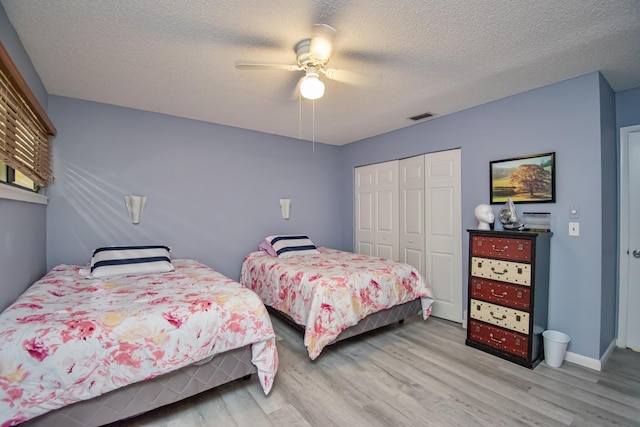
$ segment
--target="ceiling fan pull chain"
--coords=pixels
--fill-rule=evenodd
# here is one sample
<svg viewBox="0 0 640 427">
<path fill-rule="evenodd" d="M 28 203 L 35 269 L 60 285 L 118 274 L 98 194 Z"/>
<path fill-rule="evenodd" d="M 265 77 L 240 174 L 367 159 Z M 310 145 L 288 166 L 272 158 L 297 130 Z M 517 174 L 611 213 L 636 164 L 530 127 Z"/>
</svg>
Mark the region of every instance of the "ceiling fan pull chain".
<svg viewBox="0 0 640 427">
<path fill-rule="evenodd" d="M 313 152 L 315 152 L 315 100 L 312 100 L 312 140 Z"/>
<path fill-rule="evenodd" d="M 299 94 L 299 139 L 302 140 L 302 97 L 300 93 Z"/>
</svg>

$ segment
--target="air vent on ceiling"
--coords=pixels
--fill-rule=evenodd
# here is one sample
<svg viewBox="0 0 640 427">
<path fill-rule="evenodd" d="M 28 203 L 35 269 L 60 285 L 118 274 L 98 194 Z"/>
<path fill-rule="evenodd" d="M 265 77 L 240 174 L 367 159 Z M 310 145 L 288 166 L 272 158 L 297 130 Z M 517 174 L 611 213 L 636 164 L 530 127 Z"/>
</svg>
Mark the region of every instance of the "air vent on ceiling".
<svg viewBox="0 0 640 427">
<path fill-rule="evenodd" d="M 422 114 L 414 116 L 409 118 L 410 120 L 417 121 L 434 116 L 434 114 L 430 112 L 427 112 Z"/>
</svg>

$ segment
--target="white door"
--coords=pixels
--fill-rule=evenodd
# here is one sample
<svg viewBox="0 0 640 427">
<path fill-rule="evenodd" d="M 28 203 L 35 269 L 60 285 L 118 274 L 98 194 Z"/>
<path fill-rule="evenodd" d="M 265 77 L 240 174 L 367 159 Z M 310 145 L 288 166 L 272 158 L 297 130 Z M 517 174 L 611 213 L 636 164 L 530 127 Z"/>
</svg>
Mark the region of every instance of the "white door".
<svg viewBox="0 0 640 427">
<path fill-rule="evenodd" d="M 462 322 L 462 253 L 461 198 L 461 149 L 438 152 L 425 155 L 425 214 L 426 252 L 425 262 L 426 278 L 432 288 L 434 295 L 434 304 L 432 310 L 432 315 L 456 322 Z"/>
<path fill-rule="evenodd" d="M 381 257 L 391 259 L 395 261 L 399 261 L 399 221 L 398 217 L 399 207 L 398 194 L 399 190 L 398 181 L 398 160 L 376 164 L 375 173 L 376 178 L 375 187 L 375 236 L 376 250 L 375 255 Z"/>
<path fill-rule="evenodd" d="M 355 252 L 366 255 L 375 255 L 375 232 L 374 225 L 376 221 L 374 205 L 375 195 L 375 165 L 371 165 L 355 168 Z"/>
<path fill-rule="evenodd" d="M 628 194 L 628 234 L 629 238 L 628 247 L 628 273 L 626 307 L 627 315 L 626 329 L 627 341 L 627 347 L 640 351 L 640 311 L 637 307 L 640 307 L 640 165 L 640 129 L 628 134 Z"/>
<path fill-rule="evenodd" d="M 424 228 L 425 224 L 424 209 L 425 205 L 424 198 L 425 177 L 424 170 L 424 155 L 399 160 L 399 184 L 400 188 L 399 195 L 400 202 L 399 223 L 400 234 L 399 235 L 400 261 L 411 265 L 417 269 L 424 278 L 425 276 L 425 235 Z"/>
<path fill-rule="evenodd" d="M 398 213 L 399 209 L 398 194 L 398 160 L 354 168 L 355 169 L 355 251 L 362 254 L 383 257 L 399 261 L 399 248 Z"/>
</svg>

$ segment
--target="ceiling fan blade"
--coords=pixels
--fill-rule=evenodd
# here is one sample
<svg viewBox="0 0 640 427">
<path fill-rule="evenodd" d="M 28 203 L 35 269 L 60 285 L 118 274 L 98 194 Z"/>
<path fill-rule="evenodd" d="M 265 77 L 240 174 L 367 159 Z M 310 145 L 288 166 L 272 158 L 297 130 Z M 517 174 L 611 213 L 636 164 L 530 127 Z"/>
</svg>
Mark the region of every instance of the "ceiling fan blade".
<svg viewBox="0 0 640 427">
<path fill-rule="evenodd" d="M 286 64 L 266 64 L 244 63 L 236 63 L 235 68 L 242 70 L 274 70 L 297 71 L 302 70 L 301 66 L 296 65 Z"/>
<path fill-rule="evenodd" d="M 336 30 L 330 26 L 325 24 L 316 24 L 313 26 L 309 49 L 309 56 L 314 60 L 324 64 L 329 60 L 332 52 L 333 41 L 336 34 Z"/>
<path fill-rule="evenodd" d="M 364 73 L 340 69 L 331 68 L 319 70 L 329 79 L 345 83 L 362 86 L 379 86 L 382 82 L 382 76 L 377 74 Z"/>
</svg>

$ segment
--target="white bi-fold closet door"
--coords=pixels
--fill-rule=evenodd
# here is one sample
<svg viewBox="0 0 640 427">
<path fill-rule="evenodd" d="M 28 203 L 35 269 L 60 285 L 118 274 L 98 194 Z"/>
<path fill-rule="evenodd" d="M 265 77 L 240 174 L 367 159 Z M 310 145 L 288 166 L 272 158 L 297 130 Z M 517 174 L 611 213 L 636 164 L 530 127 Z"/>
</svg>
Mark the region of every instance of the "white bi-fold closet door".
<svg viewBox="0 0 640 427">
<path fill-rule="evenodd" d="M 356 168 L 355 212 L 356 216 L 356 252 L 385 257 L 414 265 L 432 286 L 435 301 L 432 312 L 434 316 L 458 322 L 462 322 L 462 270 L 461 201 L 461 167 L 460 150 L 456 149 Z"/>
<path fill-rule="evenodd" d="M 357 253 L 382 257 L 399 261 L 399 231 L 398 227 L 399 211 L 398 160 L 386 162 L 355 168 L 355 249 Z"/>
<path fill-rule="evenodd" d="M 400 261 L 410 264 L 417 268 L 433 289 L 434 297 L 433 315 L 457 322 L 462 322 L 462 237 L 461 214 L 461 150 L 455 149 L 399 160 L 399 203 Z"/>
</svg>

